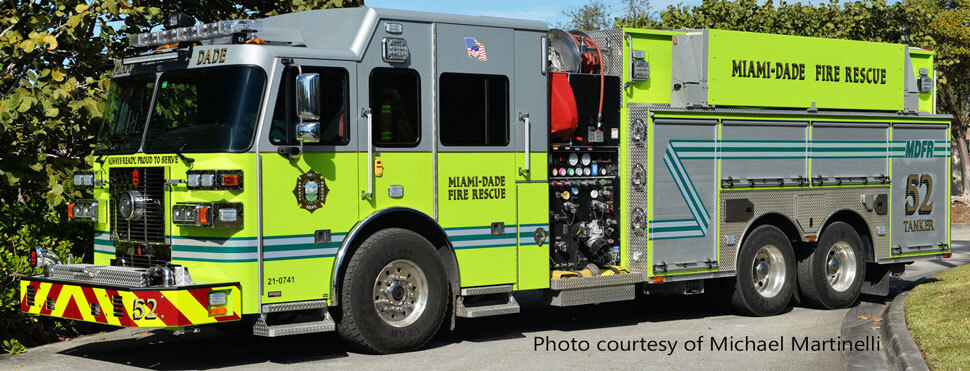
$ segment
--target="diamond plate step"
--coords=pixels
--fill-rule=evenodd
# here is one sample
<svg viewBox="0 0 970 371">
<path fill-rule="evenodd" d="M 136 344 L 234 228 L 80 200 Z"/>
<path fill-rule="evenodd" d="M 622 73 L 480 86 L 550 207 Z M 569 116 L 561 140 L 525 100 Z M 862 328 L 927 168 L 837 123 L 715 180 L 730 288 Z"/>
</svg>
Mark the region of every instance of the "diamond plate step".
<svg viewBox="0 0 970 371">
<path fill-rule="evenodd" d="M 253 327 L 253 334 L 257 336 L 272 337 L 276 337 L 312 333 L 329 332 L 335 330 L 335 323 L 330 316 L 328 310 L 322 309 L 323 319 L 314 321 L 269 325 L 265 319 L 270 315 L 265 313 L 260 315 Z M 303 303 L 307 305 L 314 306 L 319 303 Z"/>
<path fill-rule="evenodd" d="M 458 317 L 469 318 L 478 318 L 492 316 L 511 314 L 519 313 L 520 309 L 519 305 L 511 295 L 508 295 L 508 303 L 484 305 L 468 307 L 464 306 L 463 297 L 459 298 L 456 310 L 456 314 Z"/>
<path fill-rule="evenodd" d="M 254 335 L 268 337 L 274 337 L 313 333 L 328 332 L 336 330 L 334 320 L 329 319 L 317 321 L 268 326 L 264 321 L 258 320 L 253 330 Z"/>
</svg>

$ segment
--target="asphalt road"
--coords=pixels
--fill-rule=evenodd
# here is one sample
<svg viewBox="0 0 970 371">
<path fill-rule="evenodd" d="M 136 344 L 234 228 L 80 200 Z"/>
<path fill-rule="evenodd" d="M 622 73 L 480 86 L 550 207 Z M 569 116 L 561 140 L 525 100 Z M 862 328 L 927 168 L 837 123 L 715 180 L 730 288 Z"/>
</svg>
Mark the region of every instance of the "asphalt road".
<svg viewBox="0 0 970 371">
<path fill-rule="evenodd" d="M 721 314 L 704 295 L 686 296 L 646 296 L 635 301 L 569 308 L 541 307 L 539 295 L 525 295 L 519 298 L 523 306 L 522 314 L 478 319 L 459 319 L 456 331 L 440 335 L 424 350 L 413 353 L 379 356 L 349 352 L 335 333 L 278 338 L 234 337 L 212 330 L 175 337 L 164 331 L 122 330 L 92 335 L 32 349 L 22 354 L 0 359 L 0 369 L 50 370 L 55 369 L 113 370 L 130 368 L 171 369 L 245 368 L 254 369 L 293 367 L 309 369 L 334 369 L 348 367 L 362 367 L 368 369 L 465 369 L 493 368 L 620 369 L 639 367 L 678 369 L 749 369 L 840 369 L 841 356 L 838 350 L 794 350 L 792 335 L 797 335 L 797 341 L 838 339 L 843 318 L 848 310 L 817 310 L 795 307 L 778 316 L 755 318 Z M 910 283 L 944 269 L 970 263 L 970 233 L 954 232 L 954 255 L 950 259 L 920 262 L 909 266 L 905 274 L 892 283 L 893 294 Z M 745 337 L 756 342 L 782 339 L 783 350 L 733 349 L 712 350 L 711 339 L 721 342 L 726 337 L 743 348 Z M 688 351 L 700 339 L 704 339 L 698 350 Z M 610 350 L 610 346 L 635 348 Z M 881 303 L 884 298 L 865 298 Z M 551 342 L 556 342 L 557 347 L 546 347 Z"/>
</svg>

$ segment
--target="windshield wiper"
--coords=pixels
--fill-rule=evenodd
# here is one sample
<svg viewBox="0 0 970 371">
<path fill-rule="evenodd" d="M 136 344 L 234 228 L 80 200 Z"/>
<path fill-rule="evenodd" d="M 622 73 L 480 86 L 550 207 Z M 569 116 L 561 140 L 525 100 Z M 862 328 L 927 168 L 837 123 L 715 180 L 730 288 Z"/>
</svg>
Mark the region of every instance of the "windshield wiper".
<svg viewBox="0 0 970 371">
<path fill-rule="evenodd" d="M 181 160 L 188 164 L 194 163 L 195 159 L 185 156 L 182 152 L 186 146 L 188 142 L 183 142 L 183 143 L 175 153 Z"/>
</svg>

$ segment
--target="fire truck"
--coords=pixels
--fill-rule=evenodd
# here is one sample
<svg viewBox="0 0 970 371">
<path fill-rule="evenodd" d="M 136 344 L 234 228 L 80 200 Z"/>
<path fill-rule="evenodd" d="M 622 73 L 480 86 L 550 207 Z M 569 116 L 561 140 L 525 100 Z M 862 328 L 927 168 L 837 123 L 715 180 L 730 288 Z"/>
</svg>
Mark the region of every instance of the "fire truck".
<svg viewBox="0 0 970 371">
<path fill-rule="evenodd" d="M 40 246 L 30 253 L 38 274 L 21 279 L 21 310 L 25 313 L 128 327 L 180 329 L 233 324 L 254 335 L 271 337 L 335 330 L 354 347 L 379 354 L 419 349 L 442 327 L 454 328 L 457 319 L 518 313 L 517 291 L 541 291 L 548 305 L 561 307 L 630 300 L 641 294 L 707 294 L 744 315 L 773 316 L 794 303 L 823 309 L 853 306 L 861 293 L 886 294 L 889 277 L 914 261 L 949 257 L 949 116 L 936 114 L 933 53 L 904 45 L 716 30 L 617 29 L 589 32 L 550 29 L 545 22 L 365 8 L 308 11 L 265 18 L 201 24 L 181 13 L 169 17 L 164 30 L 131 36 L 129 54 L 116 62 L 103 125 L 98 136 L 92 171 L 74 174 L 73 185 L 90 195 L 67 204 L 68 217 L 94 227 L 93 264 L 65 263 Z"/>
</svg>

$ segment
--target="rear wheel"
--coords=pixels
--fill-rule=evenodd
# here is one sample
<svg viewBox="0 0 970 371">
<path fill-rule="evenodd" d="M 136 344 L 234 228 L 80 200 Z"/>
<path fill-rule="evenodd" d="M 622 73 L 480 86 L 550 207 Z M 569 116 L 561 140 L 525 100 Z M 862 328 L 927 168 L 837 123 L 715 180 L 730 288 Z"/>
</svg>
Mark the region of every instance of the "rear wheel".
<svg viewBox="0 0 970 371">
<path fill-rule="evenodd" d="M 737 264 L 737 276 L 733 286 L 726 287 L 731 304 L 737 312 L 748 315 L 763 316 L 778 314 L 787 307 L 794 291 L 795 279 L 795 259 L 790 240 L 779 228 L 764 224 L 755 229 L 742 245 Z"/>
<path fill-rule="evenodd" d="M 865 270 L 863 243 L 856 230 L 844 222 L 836 222 L 827 227 L 820 236 L 816 248 L 809 254 L 801 259 L 798 264 L 798 281 L 804 303 L 810 306 L 829 309 L 843 308 L 853 304 L 860 294 Z"/>
<path fill-rule="evenodd" d="M 435 250 L 425 238 L 411 231 L 400 229 L 387 229 L 376 233 L 368 238 L 354 254 L 348 264 L 341 291 L 341 315 L 337 328 L 342 337 L 353 346 L 364 351 L 376 353 L 391 353 L 418 349 L 430 340 L 442 324 L 446 309 L 448 289 L 444 266 Z"/>
</svg>

